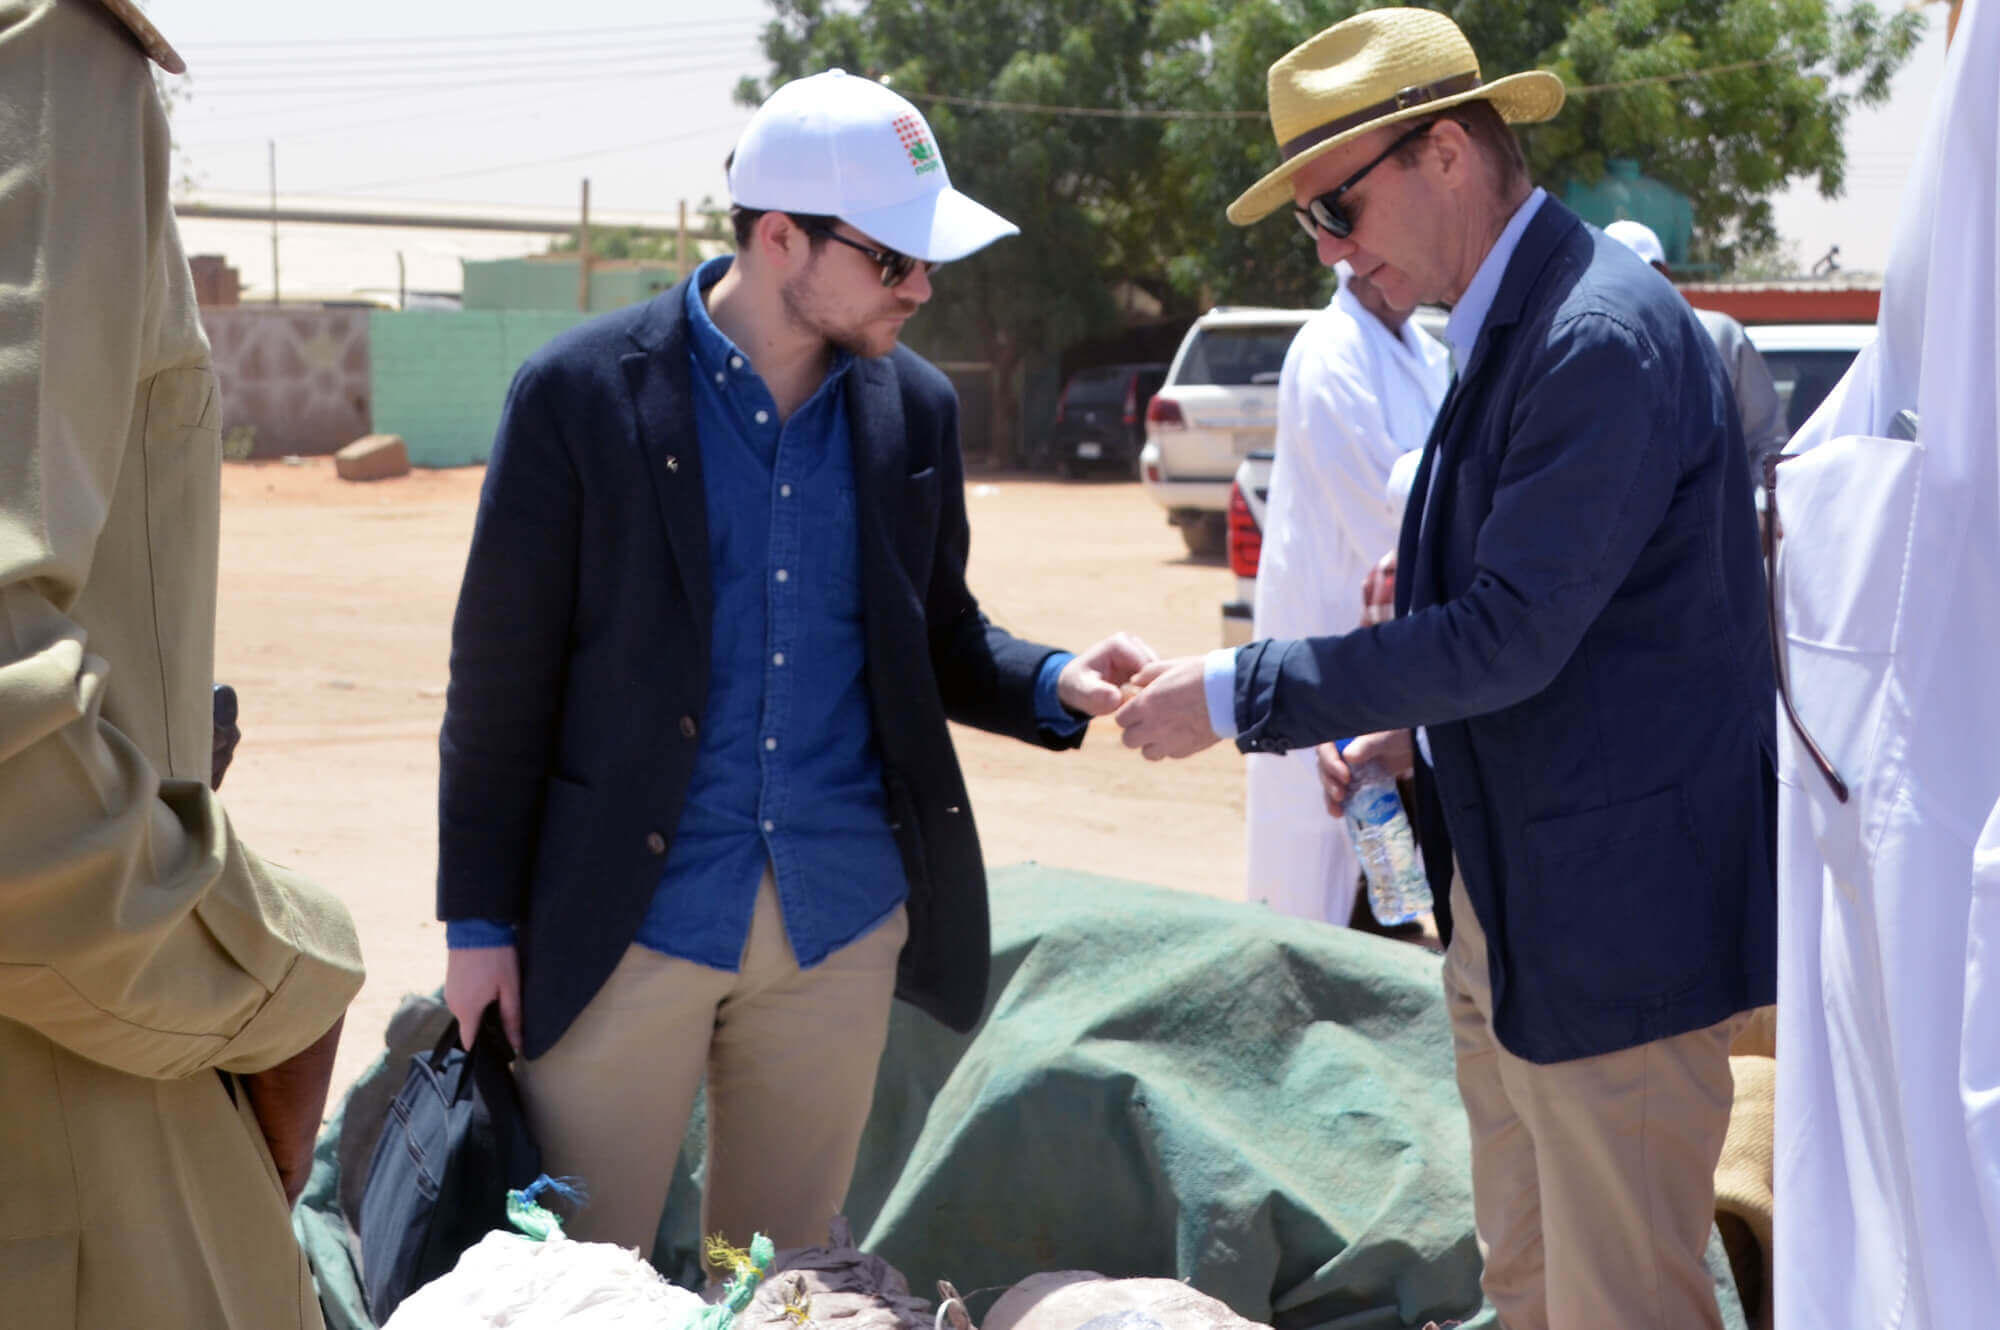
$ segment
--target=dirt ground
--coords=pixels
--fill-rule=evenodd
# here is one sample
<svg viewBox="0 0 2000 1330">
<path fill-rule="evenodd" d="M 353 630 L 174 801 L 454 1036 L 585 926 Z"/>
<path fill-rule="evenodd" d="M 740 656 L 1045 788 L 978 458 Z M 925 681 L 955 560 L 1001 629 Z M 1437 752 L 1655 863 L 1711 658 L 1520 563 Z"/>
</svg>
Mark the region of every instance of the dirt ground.
<svg viewBox="0 0 2000 1330">
<path fill-rule="evenodd" d="M 379 1051 L 385 1022 L 402 995 L 442 982 L 444 929 L 433 918 L 437 736 L 448 675 L 449 627 L 483 471 L 421 471 L 394 481 L 355 486 L 336 479 L 329 458 L 300 463 L 244 463 L 225 466 L 217 676 L 239 690 L 243 739 L 222 795 L 245 840 L 266 856 L 305 871 L 346 899 L 358 922 L 370 976 L 348 1019 L 335 1083 L 337 1095 Z M 1008 473 L 970 477 L 968 499 L 974 535 L 971 581 L 992 617 L 1021 635 L 1076 649 L 1120 628 L 1137 634 L 1164 656 L 1198 653 L 1219 644 L 1219 607 L 1233 587 L 1226 567 L 1187 560 L 1178 535 L 1132 482 L 1065 482 Z M 1149 765 L 1118 743 L 1116 727 L 1099 721 L 1078 753 L 1056 754 L 960 728 L 956 736 L 989 866 L 1029 860 L 1234 899 L 1243 897 L 1242 759 L 1225 743 L 1186 763 Z"/>
</svg>

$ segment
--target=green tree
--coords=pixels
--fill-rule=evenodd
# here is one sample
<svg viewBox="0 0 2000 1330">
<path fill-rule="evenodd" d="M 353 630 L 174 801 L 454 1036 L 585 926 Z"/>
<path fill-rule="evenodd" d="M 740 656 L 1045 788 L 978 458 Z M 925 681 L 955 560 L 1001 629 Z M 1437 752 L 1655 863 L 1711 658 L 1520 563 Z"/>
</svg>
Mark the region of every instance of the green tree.
<svg viewBox="0 0 2000 1330">
<path fill-rule="evenodd" d="M 1557 72 L 1574 91 L 1561 114 L 1549 124 L 1520 128 L 1535 178 L 1559 194 L 1571 181 L 1595 182 L 1613 157 L 1634 158 L 1647 174 L 1686 194 L 1695 205 L 1695 253 L 1727 270 L 1744 256 L 1772 253 L 1776 240 L 1769 198 L 1793 179 L 1815 178 L 1823 195 L 1837 197 L 1844 183 L 1842 132 L 1852 106 L 1880 103 L 1923 32 L 1922 14 L 1884 14 L 1865 0 L 1842 9 L 1832 0 L 1620 0 L 1587 6 L 1568 0 L 1462 0 L 1442 7 L 1464 28 L 1488 77 L 1539 66 Z M 1181 221 L 1171 273 L 1183 291 L 1206 285 L 1230 299 L 1304 303 L 1323 294 L 1323 277 L 1299 261 L 1296 229 L 1272 221 L 1240 232 L 1221 216 L 1229 200 L 1277 161 L 1267 123 L 1186 120 L 1174 123 L 1165 136 Z M 1155 104 L 1221 109 L 1264 105 L 1266 68 L 1283 52 L 1326 26 L 1374 5 L 1342 0 L 1163 0 L 1147 90 Z"/>
<path fill-rule="evenodd" d="M 762 43 L 772 67 L 766 80 L 744 79 L 738 98 L 751 106 L 788 79 L 831 67 L 882 80 L 923 108 L 939 138 L 953 184 L 1017 224 L 1022 232 L 940 272 L 932 304 L 911 330 L 934 359 L 981 359 L 994 367 L 991 433 L 996 464 L 1012 462 L 1019 429 L 1020 383 L 1025 360 L 1116 326 L 1111 287 L 1127 275 L 1157 268 L 1156 208 L 1147 195 L 1159 170 L 1160 122 L 1112 117 L 1056 117 L 964 106 L 946 98 L 1109 108 L 1134 106 L 1142 95 L 1153 5 L 1145 0 L 874 0 L 856 11 L 819 0 L 772 0 L 775 14 Z"/>
</svg>

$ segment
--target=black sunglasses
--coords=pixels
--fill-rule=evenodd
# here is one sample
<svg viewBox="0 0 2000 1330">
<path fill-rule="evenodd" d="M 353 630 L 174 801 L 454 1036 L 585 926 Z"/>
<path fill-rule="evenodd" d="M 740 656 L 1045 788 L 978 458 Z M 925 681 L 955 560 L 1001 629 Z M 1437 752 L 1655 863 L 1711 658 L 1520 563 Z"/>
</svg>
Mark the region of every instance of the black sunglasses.
<svg viewBox="0 0 2000 1330">
<path fill-rule="evenodd" d="M 844 236 L 825 224 L 811 225 L 801 223 L 808 234 L 833 240 L 861 253 L 879 266 L 881 286 L 892 289 L 908 278 L 920 265 L 927 275 L 935 270 L 937 263 L 930 261 L 921 261 L 894 250 L 866 245 Z"/>
<path fill-rule="evenodd" d="M 1427 121 L 1397 138 L 1375 158 L 1370 161 L 1335 188 L 1312 199 L 1305 206 L 1294 206 L 1295 217 L 1308 236 L 1316 241 L 1320 230 L 1340 239 L 1349 237 L 1353 229 L 1353 219 L 1340 201 L 1342 197 L 1380 164 L 1406 144 L 1426 134 L 1437 122 Z"/>
</svg>

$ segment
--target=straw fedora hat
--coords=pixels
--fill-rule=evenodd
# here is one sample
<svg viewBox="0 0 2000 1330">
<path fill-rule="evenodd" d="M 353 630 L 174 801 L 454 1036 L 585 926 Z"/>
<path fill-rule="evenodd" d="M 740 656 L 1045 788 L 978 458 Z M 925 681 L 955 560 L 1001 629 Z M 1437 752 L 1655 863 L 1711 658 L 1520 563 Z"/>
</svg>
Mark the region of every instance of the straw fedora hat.
<svg viewBox="0 0 2000 1330">
<path fill-rule="evenodd" d="M 1241 195 L 1226 211 L 1231 223 L 1250 225 L 1293 200 L 1290 178 L 1307 164 L 1371 129 L 1437 113 L 1470 100 L 1489 100 L 1508 123 L 1535 123 L 1553 118 L 1564 101 L 1564 85 L 1556 75 L 1538 69 L 1483 83 L 1476 54 L 1456 24 L 1444 14 L 1417 8 L 1383 8 L 1359 14 L 1329 28 L 1287 53 L 1271 66 L 1268 75 L 1269 113 L 1282 164 Z"/>
</svg>

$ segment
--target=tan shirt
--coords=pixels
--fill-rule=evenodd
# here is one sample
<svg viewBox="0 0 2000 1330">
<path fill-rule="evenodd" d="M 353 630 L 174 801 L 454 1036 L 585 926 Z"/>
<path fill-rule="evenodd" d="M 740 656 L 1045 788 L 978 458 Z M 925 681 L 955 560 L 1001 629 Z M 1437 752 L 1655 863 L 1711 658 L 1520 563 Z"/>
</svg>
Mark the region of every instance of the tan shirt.
<svg viewBox="0 0 2000 1330">
<path fill-rule="evenodd" d="M 142 1305 L 148 1326 L 317 1325 L 318 1319 L 263 1141 L 214 1072 L 262 1070 L 301 1050 L 329 1028 L 361 984 L 359 949 L 347 910 L 323 891 L 244 849 L 208 788 L 220 453 L 215 379 L 168 199 L 168 127 L 140 49 L 95 0 L 0 0 L 0 506 L 0 1307 L 35 1327 L 123 1324 Z"/>
</svg>

